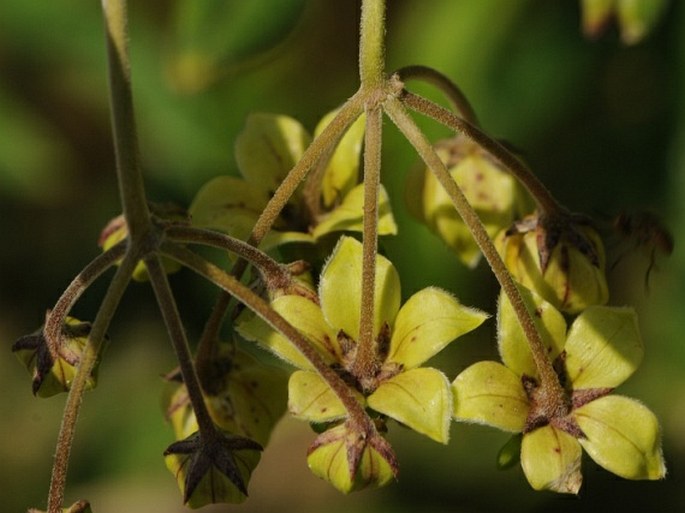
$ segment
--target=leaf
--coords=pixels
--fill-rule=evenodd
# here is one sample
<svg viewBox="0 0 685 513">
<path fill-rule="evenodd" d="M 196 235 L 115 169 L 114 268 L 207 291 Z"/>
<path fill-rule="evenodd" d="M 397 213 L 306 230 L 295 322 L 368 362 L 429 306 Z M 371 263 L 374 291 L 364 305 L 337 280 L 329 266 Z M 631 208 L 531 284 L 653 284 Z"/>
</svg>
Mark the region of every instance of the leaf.
<svg viewBox="0 0 685 513">
<path fill-rule="evenodd" d="M 296 371 L 291 375 L 288 385 L 288 409 L 293 416 L 310 422 L 321 423 L 330 422 L 347 416 L 347 411 L 343 404 L 335 393 L 330 387 L 317 373 L 310 371 Z M 364 400 L 362 395 L 356 394 L 361 404 Z"/>
<path fill-rule="evenodd" d="M 446 444 L 449 438 L 449 426 L 452 409 L 452 395 L 448 381 L 444 374 L 436 369 L 428 368 L 419 368 L 402 372 L 383 382 L 378 387 L 367 399 L 368 405 L 373 409 L 392 418 L 414 430 L 436 441 Z"/>
<path fill-rule="evenodd" d="M 511 432 L 521 432 L 525 424 L 529 409 L 529 402 L 519 376 L 499 362 L 481 361 L 472 365 L 460 373 L 452 384 L 454 403 L 453 415 L 455 420 L 480 423 Z"/>
<path fill-rule="evenodd" d="M 645 479 L 654 480 L 664 478 L 666 470 L 661 447 L 661 435 L 658 421 L 652 412 L 638 401 L 626 397 L 611 395 L 593 401 L 575 410 L 573 414 L 587 438 L 580 438 L 580 443 L 594 461 L 612 473 L 628 479 Z"/>
<path fill-rule="evenodd" d="M 595 306 L 589 307 L 578 316 L 570 328 L 565 347 L 566 353 L 565 365 L 567 374 L 575 389 L 608 387 L 612 388 L 618 386 L 631 376 L 642 361 L 644 351 L 637 323 L 637 316 L 633 308 Z"/>
<path fill-rule="evenodd" d="M 328 209 L 341 201 L 355 187 L 359 180 L 360 155 L 365 131 L 365 117 L 363 114 L 353 123 L 337 144 L 324 172 L 322 184 L 323 206 Z M 338 113 L 338 108 L 322 118 L 314 132 L 315 136 L 319 135 Z"/>
<path fill-rule="evenodd" d="M 323 314 L 319 306 L 303 296 L 287 295 L 278 297 L 272 301 L 271 307 L 295 327 L 311 344 L 328 364 L 338 361 L 342 353 L 335 333 L 323 318 Z M 248 340 L 255 340 L 281 358 L 301 369 L 314 369 L 310 363 L 289 340 L 275 330 L 260 318 L 255 315 L 237 325 L 236 329 L 241 336 Z"/>
<path fill-rule="evenodd" d="M 286 176 L 300 158 L 309 144 L 311 138 L 302 125 L 296 120 L 287 116 L 261 113 L 250 114 L 247 119 L 245 127 L 236 140 L 235 156 L 241 173 L 249 183 L 263 191 L 269 196 L 273 194 Z"/>
<path fill-rule="evenodd" d="M 581 464 L 582 449 L 575 437 L 548 425 L 523 435 L 521 454 L 521 464 L 528 481 L 535 490 L 548 490 L 560 493 L 566 493 L 577 494 L 582 483 Z"/>
<path fill-rule="evenodd" d="M 319 238 L 329 233 L 340 231 L 351 231 L 362 232 L 363 226 L 364 184 L 358 184 L 344 198 L 342 203 L 322 218 L 314 228 L 312 233 L 315 238 Z M 391 208 L 388 195 L 382 184 L 379 191 L 379 204 L 378 235 L 393 235 L 397 234 L 397 228 Z"/>
<path fill-rule="evenodd" d="M 429 287 L 416 293 L 406 301 L 398 313 L 391 339 L 389 353 L 386 361 L 402 364 L 406 368 L 415 368 L 439 352 L 455 339 L 479 326 L 487 317 L 486 313 L 462 305 L 448 293 L 435 287 Z"/>
<path fill-rule="evenodd" d="M 358 337 L 360 313 L 362 264 L 362 244 L 350 236 L 342 236 L 322 272 L 319 287 L 319 295 L 324 315 L 330 326 L 337 330 L 341 329 L 354 340 Z M 391 262 L 381 255 L 376 255 L 375 303 L 373 331 L 375 337 L 386 322 L 392 329 L 399 307 L 401 294 L 399 276 Z"/>
<path fill-rule="evenodd" d="M 513 307 L 502 291 L 499 298 L 497 319 L 498 331 L 498 346 L 501 358 L 505 365 L 515 372 L 519 376 L 526 375 L 532 377 L 537 376 L 537 371 L 527 339 L 514 312 Z M 566 323 L 562 314 L 536 293 L 518 285 L 519 291 L 529 311 L 533 313 L 533 320 L 547 350 L 550 359 L 556 358 L 563 349 L 566 337 Z"/>
</svg>

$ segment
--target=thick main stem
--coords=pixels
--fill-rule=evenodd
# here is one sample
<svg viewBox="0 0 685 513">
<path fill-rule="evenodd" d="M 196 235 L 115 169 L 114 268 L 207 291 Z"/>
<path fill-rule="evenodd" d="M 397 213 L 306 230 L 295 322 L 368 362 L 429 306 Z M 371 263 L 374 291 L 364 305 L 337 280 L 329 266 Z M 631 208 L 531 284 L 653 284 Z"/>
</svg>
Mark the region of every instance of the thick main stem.
<svg viewBox="0 0 685 513">
<path fill-rule="evenodd" d="M 385 103 L 386 112 L 416 150 L 448 194 L 457 212 L 468 227 L 506 295 L 510 301 L 528 341 L 543 386 L 559 405 L 564 404 L 566 396 L 546 351 L 544 344 L 523 299 L 478 216 L 462 192 L 429 142 L 398 99 L 392 98 Z"/>
<path fill-rule="evenodd" d="M 363 225 L 362 270 L 360 327 L 359 329 L 357 351 L 353 367 L 353 373 L 363 380 L 374 376 L 378 364 L 376 342 L 374 335 L 375 301 L 376 258 L 378 247 L 377 233 L 378 221 L 378 205 L 381 162 L 382 130 L 382 109 L 376 105 L 367 112 L 366 123 L 364 157 L 364 192 Z"/>
<path fill-rule="evenodd" d="M 363 0 L 362 5 L 360 29 L 359 66 L 361 88 L 379 87 L 384 80 L 385 64 L 385 0 Z"/>
<path fill-rule="evenodd" d="M 60 513 L 63 504 L 68 464 L 75 432 L 75 428 L 86 387 L 87 379 L 91 374 L 101 350 L 108 326 L 127 287 L 138 259 L 137 255 L 128 252 L 115 274 L 95 318 L 85 346 L 67 398 L 57 443 L 48 498 L 48 513 Z"/>
<path fill-rule="evenodd" d="M 139 164 L 139 156 L 131 88 L 130 71 L 127 43 L 127 15 L 126 0 L 102 0 L 102 5 L 106 29 L 112 126 L 117 166 L 118 182 L 123 211 L 131 240 L 135 240 L 150 229 L 150 217 L 145 195 L 143 180 Z"/>
</svg>

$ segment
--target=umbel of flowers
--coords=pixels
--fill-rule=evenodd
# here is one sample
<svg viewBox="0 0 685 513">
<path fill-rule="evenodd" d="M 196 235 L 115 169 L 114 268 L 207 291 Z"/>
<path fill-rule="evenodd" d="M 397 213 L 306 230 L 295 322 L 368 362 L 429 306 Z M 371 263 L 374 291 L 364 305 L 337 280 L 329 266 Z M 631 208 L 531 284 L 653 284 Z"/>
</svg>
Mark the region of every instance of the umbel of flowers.
<svg viewBox="0 0 685 513">
<path fill-rule="evenodd" d="M 661 450 L 660 430 L 657 420 L 651 411 L 634 399 L 612 394 L 613 390 L 633 374 L 643 357 L 643 347 L 633 309 L 602 306 L 590 306 L 576 318 L 568 329 L 561 313 L 534 293 L 521 289 L 531 311 L 535 312 L 536 323 L 568 399 L 566 407 L 551 413 L 543 408 L 538 374 L 529 347 L 514 315 L 510 304 L 504 297 L 500 297 L 498 317 L 498 344 L 503 363 L 483 361 L 468 367 L 453 382 L 455 420 L 485 424 L 513 433 L 522 433 L 520 459 L 524 474 L 533 488 L 573 494 L 578 492 L 582 482 L 581 465 L 582 448 L 598 464 L 616 475 L 629 479 L 661 479 L 666 472 Z"/>
<path fill-rule="evenodd" d="M 488 317 L 485 313 L 462 305 L 446 291 L 431 287 L 417 292 L 402 305 L 399 277 L 393 265 L 383 256 L 376 256 L 374 328 L 374 360 L 369 367 L 373 371 L 361 373 L 355 363 L 358 353 L 362 259 L 362 246 L 355 238 L 343 236 L 321 273 L 318 289 L 319 303 L 298 295 L 282 295 L 272 300 L 272 307 L 301 331 L 328 365 L 336 370 L 378 424 L 388 417 L 438 442 L 447 443 L 452 409 L 452 394 L 448 379 L 439 369 L 420 366 L 455 339 L 479 326 Z M 396 471 L 394 460 L 380 448 L 368 447 L 356 461 L 349 461 L 347 449 L 355 442 L 347 424 L 348 413 L 333 389 L 314 370 L 310 362 L 283 337 L 254 316 L 242 323 L 237 330 L 246 338 L 255 340 L 299 369 L 290 376 L 288 410 L 296 417 L 325 428 L 309 449 L 308 463 L 312 471 L 345 493 L 367 485 L 381 485 L 390 480 Z"/>
</svg>

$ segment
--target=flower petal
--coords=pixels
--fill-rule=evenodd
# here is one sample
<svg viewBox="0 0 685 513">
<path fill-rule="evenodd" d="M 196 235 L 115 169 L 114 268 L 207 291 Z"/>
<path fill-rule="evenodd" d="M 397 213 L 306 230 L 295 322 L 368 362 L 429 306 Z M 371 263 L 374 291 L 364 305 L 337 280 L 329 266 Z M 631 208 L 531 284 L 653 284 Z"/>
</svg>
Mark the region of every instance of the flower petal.
<svg viewBox="0 0 685 513">
<path fill-rule="evenodd" d="M 299 330 L 301 334 L 306 337 L 322 356 L 329 365 L 339 359 L 341 352 L 336 335 L 324 320 L 321 310 L 315 303 L 301 296 L 285 295 L 272 300 L 271 307 Z M 294 345 L 260 318 L 255 315 L 238 324 L 236 329 L 241 336 L 248 340 L 255 340 L 272 351 L 278 356 L 301 369 L 312 369 L 311 363 L 296 349 Z"/>
<path fill-rule="evenodd" d="M 312 422 L 320 423 L 329 422 L 345 417 L 348 413 L 343 404 L 331 388 L 315 371 L 295 371 L 290 378 L 288 386 L 288 409 L 293 416 Z M 358 398 L 362 403 L 363 397 L 358 393 Z"/>
<path fill-rule="evenodd" d="M 240 171 L 247 181 L 268 194 L 273 193 L 278 187 L 287 174 L 300 158 L 309 144 L 310 136 L 298 121 L 287 116 L 262 113 L 256 113 L 250 115 L 247 119 L 245 127 L 236 140 L 235 155 Z"/>
<path fill-rule="evenodd" d="M 438 369 L 426 368 L 420 368 L 403 372 L 385 381 L 367 398 L 368 404 L 373 409 L 394 419 L 416 431 L 442 443 L 447 443 L 449 436 L 449 428 L 452 406 L 452 396 L 447 378 Z"/>
<path fill-rule="evenodd" d="M 519 432 L 523 430 L 529 409 L 529 402 L 519 376 L 499 362 L 482 361 L 472 365 L 460 373 L 452 384 L 454 404 L 453 414 L 456 420 L 480 423 L 511 432 Z"/>
<path fill-rule="evenodd" d="M 322 187 L 323 205 L 328 208 L 340 202 L 357 183 L 359 179 L 359 172 L 360 156 L 365 130 L 365 117 L 363 114 L 354 122 L 343 136 L 337 146 L 327 165 L 323 176 Z M 337 114 L 339 110 L 335 109 L 322 118 L 315 130 L 315 136 L 318 136 Z"/>
<path fill-rule="evenodd" d="M 362 244 L 352 237 L 342 236 L 321 274 L 319 289 L 321 307 L 328 324 L 336 330 L 342 329 L 345 333 L 354 339 L 358 338 L 361 300 Z M 376 263 L 375 301 L 374 322 L 374 335 L 378 334 L 382 326 L 386 322 L 392 327 L 399 308 L 401 291 L 398 273 L 390 261 L 377 254 Z"/>
<path fill-rule="evenodd" d="M 531 486 L 537 490 L 550 490 L 555 492 L 577 494 L 582 483 L 582 475 L 580 470 L 582 451 L 577 439 L 564 432 L 547 425 L 524 435 L 522 440 L 521 457 L 521 464 L 527 479 Z"/>
<path fill-rule="evenodd" d="M 220 176 L 211 180 L 201 187 L 195 196 L 189 209 L 189 213 L 193 226 L 218 230 L 233 236 L 243 239 L 249 234 L 255 222 L 268 200 L 266 193 L 261 189 L 242 179 L 230 176 Z"/>
<path fill-rule="evenodd" d="M 500 355 L 505 365 L 511 369 L 520 376 L 525 375 L 533 377 L 537 375 L 536 367 L 525 335 L 511 305 L 505 294 L 501 293 L 499 298 L 498 317 L 498 344 Z M 517 286 L 529 311 L 533 313 L 534 323 L 540 334 L 550 357 L 553 359 L 561 353 L 566 336 L 566 323 L 562 314 L 540 296 L 521 286 Z"/>
<path fill-rule="evenodd" d="M 364 185 L 360 184 L 350 190 L 340 205 L 333 210 L 317 224 L 312 233 L 315 238 L 319 238 L 326 234 L 337 231 L 362 231 L 364 192 Z M 379 191 L 379 206 L 378 235 L 393 235 L 397 233 L 397 227 L 392 213 L 388 195 L 382 185 Z"/>
<path fill-rule="evenodd" d="M 581 438 L 580 443 L 594 461 L 612 473 L 628 479 L 660 479 L 665 476 L 666 470 L 661 448 L 661 438 L 659 424 L 653 413 L 638 401 L 626 397 L 611 395 L 593 401 L 575 410 L 574 416 L 587 438 Z"/>
<path fill-rule="evenodd" d="M 605 387 L 616 387 L 630 377 L 642 361 L 644 351 L 635 312 L 632 308 L 593 306 L 586 309 L 576 319 L 570 328 L 565 347 L 566 353 L 566 369 L 574 389 Z"/>
<path fill-rule="evenodd" d="M 401 308 L 396 318 L 387 361 L 399 363 L 406 368 L 416 367 L 436 354 L 455 339 L 479 326 L 489 316 L 485 313 L 462 305 L 449 293 L 434 287 L 428 287 L 414 294 Z"/>
</svg>

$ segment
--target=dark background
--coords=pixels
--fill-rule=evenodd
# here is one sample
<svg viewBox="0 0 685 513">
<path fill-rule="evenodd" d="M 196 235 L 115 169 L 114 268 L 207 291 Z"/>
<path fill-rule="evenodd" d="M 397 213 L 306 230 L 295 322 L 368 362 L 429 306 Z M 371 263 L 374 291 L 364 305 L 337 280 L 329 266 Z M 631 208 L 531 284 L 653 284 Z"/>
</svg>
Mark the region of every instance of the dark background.
<svg viewBox="0 0 685 513">
<path fill-rule="evenodd" d="M 393 425 L 390 437 L 401 461 L 400 481 L 379 491 L 342 496 L 307 472 L 304 454 L 313 436 L 306 425 L 288 419 L 279 425 L 250 486 L 251 497 L 242 510 L 397 512 L 574 511 L 681 511 L 685 502 L 685 349 L 683 236 L 685 232 L 685 8 L 675 0 L 653 33 L 641 44 L 626 48 L 612 28 L 597 42 L 582 37 L 578 1 L 529 0 L 395 0 L 388 3 L 387 70 L 418 63 L 437 68 L 455 80 L 471 100 L 485 129 L 521 149 L 527 161 L 563 204 L 596 217 L 605 229 L 610 263 L 632 246 L 610 230 L 612 215 L 650 210 L 662 217 L 675 236 L 675 250 L 669 259 L 661 255 L 647 291 L 643 285 L 650 247 L 630 251 L 609 274 L 613 304 L 636 304 L 647 353 L 642 368 L 618 392 L 643 400 L 661 419 L 669 474 L 665 482 L 627 482 L 605 472 L 588 459 L 584 464 L 585 482 L 578 499 L 531 491 L 519 468 L 499 473 L 493 462 L 507 435 L 479 426 L 454 425 L 450 445 L 443 447 Z M 28 376 L 8 350 L 16 338 L 35 329 L 71 278 L 96 254 L 99 231 L 119 211 L 109 126 L 102 26 L 98 2 L 1 1 L 0 7 L 0 350 L 0 503 L 6 512 L 44 505 L 63 395 L 42 401 L 31 396 Z M 236 172 L 232 145 L 249 111 L 281 112 L 300 119 L 311 131 L 319 118 L 356 91 L 358 2 L 316 0 L 226 1 L 218 14 L 203 18 L 195 0 L 135 2 L 130 11 L 133 80 L 143 164 L 150 198 L 188 204 L 198 188 L 213 175 Z M 160 376 L 174 364 L 148 285 L 134 283 L 115 318 L 98 389 L 88 395 L 77 431 L 67 499 L 90 498 L 97 513 L 183 512 L 174 479 L 165 470 L 161 454 L 172 438 L 162 418 Z M 454 291 L 464 302 L 493 312 L 495 283 L 483 265 L 469 273 L 435 237 L 408 216 L 403 202 L 405 173 L 417 158 L 391 125 L 386 123 L 383 174 L 400 227 L 399 236 L 383 241 L 383 247 L 400 271 L 405 295 L 431 284 Z M 451 346 L 437 363 L 451 378 L 476 359 L 495 358 L 493 321 Z M 214 291 L 184 272 L 173 277 L 191 337 L 198 334 L 215 296 Z M 92 319 L 105 286 L 99 282 L 76 306 L 75 316 Z M 448 133 L 422 121 L 430 135 L 436 139 Z M 219 506 L 205 511 L 234 510 L 236 506 Z M 429 88 L 414 88 L 439 100 Z"/>
</svg>

